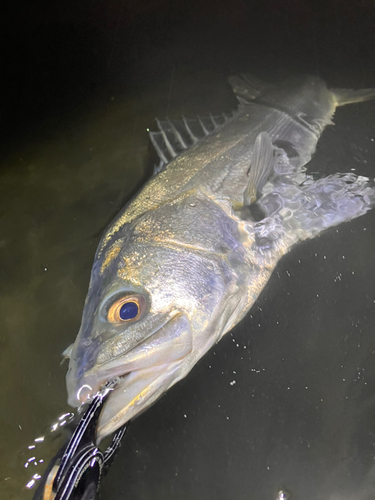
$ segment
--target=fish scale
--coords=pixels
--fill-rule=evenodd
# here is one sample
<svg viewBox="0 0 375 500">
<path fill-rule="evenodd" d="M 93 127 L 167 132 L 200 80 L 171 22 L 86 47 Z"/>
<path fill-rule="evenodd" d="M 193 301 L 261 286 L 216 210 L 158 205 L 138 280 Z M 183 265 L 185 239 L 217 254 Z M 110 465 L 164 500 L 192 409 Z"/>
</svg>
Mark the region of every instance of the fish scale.
<svg viewBox="0 0 375 500">
<path fill-rule="evenodd" d="M 140 192 L 122 211 L 105 232 L 96 254 L 80 330 L 74 344 L 66 351 L 70 358 L 67 380 L 69 403 L 76 407 L 96 393 L 109 379 L 119 377 L 119 382 L 107 399 L 99 421 L 99 440 L 117 429 L 149 406 L 174 384 L 185 377 L 203 355 L 247 314 L 266 284 L 281 257 L 296 243 L 318 235 L 324 230 L 364 214 L 375 204 L 375 190 L 367 178 L 349 174 L 336 174 L 316 180 L 306 174 L 305 166 L 315 151 L 317 142 L 325 127 L 330 124 L 337 106 L 366 100 L 375 97 L 375 89 L 352 91 L 346 89 L 330 91 L 321 79 L 314 77 L 300 77 L 276 84 L 265 84 L 246 75 L 229 80 L 241 104 L 231 117 L 157 122 L 159 131 L 149 135 L 161 160 L 159 168 Z M 121 319 L 114 312 L 129 302 L 134 315 L 128 319 Z"/>
</svg>

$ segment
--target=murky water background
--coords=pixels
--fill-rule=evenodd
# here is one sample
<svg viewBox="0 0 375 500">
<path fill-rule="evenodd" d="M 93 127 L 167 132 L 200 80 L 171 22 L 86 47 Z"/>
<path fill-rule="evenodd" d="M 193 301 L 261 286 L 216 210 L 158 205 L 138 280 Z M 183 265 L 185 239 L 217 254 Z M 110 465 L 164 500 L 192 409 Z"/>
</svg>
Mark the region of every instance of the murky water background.
<svg viewBox="0 0 375 500">
<path fill-rule="evenodd" d="M 349 2 L 327 2 L 312 9 L 307 2 L 223 3 L 158 2 L 137 6 L 131 2 L 94 3 L 80 11 L 58 6 L 39 17 L 25 12 L 19 23 L 17 54 L 20 64 L 12 74 L 5 110 L 7 129 L 4 136 L 0 176 L 0 400 L 0 494 L 3 499 L 30 498 L 21 488 L 43 465 L 24 467 L 26 460 L 34 455 L 26 448 L 66 411 L 65 366 L 60 365 L 61 353 L 76 337 L 94 254 L 103 229 L 152 172 L 153 158 L 146 131 L 157 117 L 203 114 L 232 110 L 236 102 L 226 81 L 228 75 L 248 70 L 273 80 L 294 72 L 319 73 L 332 86 L 375 87 L 375 11 L 369 1 L 354 10 Z M 369 499 L 374 495 L 375 418 L 375 211 L 326 233 L 319 238 L 299 245 L 283 259 L 249 316 L 193 369 L 192 373 L 132 424 L 120 453 L 101 489 L 103 499 L 276 499 L 280 487 L 292 493 L 291 499 L 316 500 Z M 375 177 L 375 103 L 338 109 L 335 128 L 326 129 L 310 167 L 311 172 L 351 171 Z M 47 457 L 50 447 L 41 448 L 36 460 Z M 22 81 L 21 66 L 31 77 Z"/>
</svg>

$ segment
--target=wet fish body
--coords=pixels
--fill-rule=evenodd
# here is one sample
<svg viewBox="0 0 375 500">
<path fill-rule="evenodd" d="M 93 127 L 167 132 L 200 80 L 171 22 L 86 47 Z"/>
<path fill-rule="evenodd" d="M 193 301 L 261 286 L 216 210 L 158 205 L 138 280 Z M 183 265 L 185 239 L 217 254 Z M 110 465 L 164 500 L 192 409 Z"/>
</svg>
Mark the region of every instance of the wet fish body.
<svg viewBox="0 0 375 500">
<path fill-rule="evenodd" d="M 375 96 L 375 90 L 328 90 L 324 82 L 314 76 L 292 79 L 278 85 L 265 84 L 248 76 L 231 78 L 232 86 L 241 104 L 231 117 L 223 115 L 204 119 L 158 122 L 159 131 L 150 134 L 160 159 L 158 171 L 113 222 L 104 234 L 96 254 L 80 330 L 75 342 L 67 352 L 70 358 L 67 382 L 70 405 L 77 406 L 97 392 L 108 379 L 118 377 L 118 383 L 107 403 L 100 420 L 99 437 L 104 437 L 146 408 L 170 387 L 187 374 L 201 357 L 245 316 L 267 282 L 279 260 L 295 243 L 315 236 L 325 229 L 362 215 L 374 205 L 375 193 L 367 179 L 350 174 L 338 174 L 316 180 L 306 175 L 305 168 L 325 127 L 330 124 L 337 106 L 366 100 Z"/>
</svg>

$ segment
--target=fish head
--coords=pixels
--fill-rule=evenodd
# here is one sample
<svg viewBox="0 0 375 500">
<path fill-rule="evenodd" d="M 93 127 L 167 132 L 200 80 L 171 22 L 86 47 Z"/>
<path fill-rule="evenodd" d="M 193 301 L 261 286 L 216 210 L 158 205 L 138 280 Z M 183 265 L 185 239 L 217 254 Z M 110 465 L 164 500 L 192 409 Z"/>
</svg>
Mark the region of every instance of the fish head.
<svg viewBox="0 0 375 500">
<path fill-rule="evenodd" d="M 111 433 L 150 405 L 170 387 L 187 374 L 195 363 L 211 346 L 217 339 L 214 334 L 218 317 L 222 316 L 224 294 L 233 292 L 224 277 L 225 273 L 220 272 L 214 262 L 208 261 L 189 249 L 149 242 L 128 234 L 126 238 L 119 238 L 96 256 L 92 271 L 90 285 L 83 312 L 82 323 L 76 340 L 69 352 L 70 362 L 67 377 L 68 403 L 72 406 L 78 406 L 95 395 L 109 379 L 117 379 L 117 384 L 109 396 L 101 415 L 97 434 L 100 439 Z"/>
</svg>

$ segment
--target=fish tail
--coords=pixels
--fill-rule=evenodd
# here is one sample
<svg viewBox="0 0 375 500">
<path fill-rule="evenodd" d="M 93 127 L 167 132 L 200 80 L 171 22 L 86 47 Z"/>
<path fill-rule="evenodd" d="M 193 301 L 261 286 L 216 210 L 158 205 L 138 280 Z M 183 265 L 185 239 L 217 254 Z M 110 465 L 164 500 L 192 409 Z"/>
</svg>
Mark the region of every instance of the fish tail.
<svg viewBox="0 0 375 500">
<path fill-rule="evenodd" d="M 355 90 L 347 89 L 332 89 L 333 94 L 334 94 L 337 106 L 340 106 L 348 104 L 357 103 L 361 102 L 375 98 L 375 89 L 370 88 L 368 89 Z"/>
</svg>

